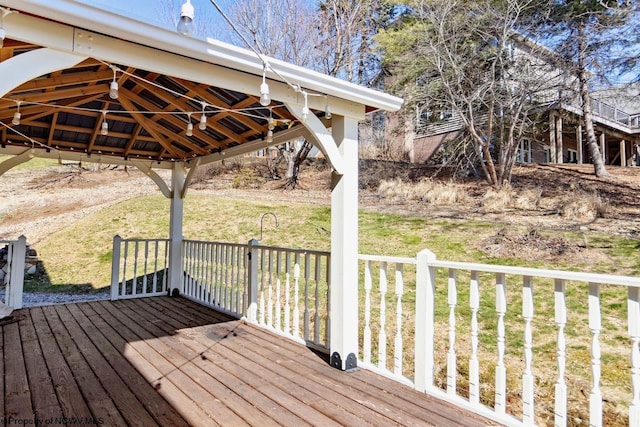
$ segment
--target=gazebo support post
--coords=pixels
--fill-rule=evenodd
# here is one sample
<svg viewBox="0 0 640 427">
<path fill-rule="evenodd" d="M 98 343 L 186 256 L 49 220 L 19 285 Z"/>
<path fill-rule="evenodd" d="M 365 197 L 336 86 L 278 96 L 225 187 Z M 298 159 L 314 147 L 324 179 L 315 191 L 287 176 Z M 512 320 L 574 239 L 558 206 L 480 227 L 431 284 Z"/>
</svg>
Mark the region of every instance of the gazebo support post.
<svg viewBox="0 0 640 427">
<path fill-rule="evenodd" d="M 333 173 L 332 178 L 331 221 L 331 256 L 330 275 L 331 279 L 330 300 L 330 342 L 331 366 L 343 370 L 356 369 L 358 349 L 358 313 L 355 309 L 358 305 L 358 171 L 357 120 L 334 115 L 332 123 L 332 134 L 343 162 L 342 174 Z"/>
<path fill-rule="evenodd" d="M 184 200 L 183 198 L 185 182 L 185 169 L 181 163 L 176 162 L 173 166 L 171 181 L 170 215 L 169 248 L 169 265 L 168 270 L 169 288 L 171 295 L 182 293 L 183 276 L 182 257 L 183 227 L 183 210 Z"/>
</svg>

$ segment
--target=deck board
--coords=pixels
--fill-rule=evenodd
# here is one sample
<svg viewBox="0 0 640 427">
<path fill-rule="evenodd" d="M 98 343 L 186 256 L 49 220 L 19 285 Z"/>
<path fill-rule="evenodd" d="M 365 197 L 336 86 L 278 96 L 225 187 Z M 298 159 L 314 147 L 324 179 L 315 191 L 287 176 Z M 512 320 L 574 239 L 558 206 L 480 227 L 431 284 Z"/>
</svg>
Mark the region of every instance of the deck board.
<svg viewBox="0 0 640 427">
<path fill-rule="evenodd" d="M 18 310 L 17 322 L 0 326 L 0 387 L 4 382 L 4 392 L 0 398 L 0 414 L 24 420 L 50 420 L 49 425 L 55 425 L 60 416 L 95 421 L 106 425 L 219 426 L 274 426 L 411 425 L 482 426 L 494 423 L 360 368 L 352 372 L 341 372 L 328 366 L 326 356 L 265 330 L 181 298 L 156 297 L 117 301 L 98 301 Z"/>
</svg>

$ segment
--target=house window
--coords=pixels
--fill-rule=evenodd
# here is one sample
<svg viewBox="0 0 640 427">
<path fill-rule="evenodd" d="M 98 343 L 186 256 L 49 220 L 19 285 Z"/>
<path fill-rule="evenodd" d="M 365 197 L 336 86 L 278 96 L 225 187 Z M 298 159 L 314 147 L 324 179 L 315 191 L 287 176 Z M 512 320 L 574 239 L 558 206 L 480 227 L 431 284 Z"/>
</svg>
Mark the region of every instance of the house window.
<svg viewBox="0 0 640 427">
<path fill-rule="evenodd" d="M 430 111 L 426 105 L 421 105 L 416 108 L 416 125 L 415 127 L 416 131 L 423 130 L 429 123 L 431 119 L 432 112 Z"/>
<path fill-rule="evenodd" d="M 547 163 L 551 163 L 551 150 L 550 146 L 546 145 L 543 146 L 544 154 L 544 162 Z"/>
<path fill-rule="evenodd" d="M 522 139 L 519 144 L 518 149 L 516 155 L 516 163 L 532 163 L 532 155 L 531 140 L 527 139 Z"/>
<path fill-rule="evenodd" d="M 453 114 L 452 110 L 448 109 L 446 110 L 441 111 L 440 115 L 440 119 L 442 120 L 446 120 L 452 118 Z"/>
<path fill-rule="evenodd" d="M 577 163 L 578 156 L 578 152 L 577 151 L 572 149 L 568 149 L 567 151 L 568 153 L 568 157 L 567 162 L 570 163 Z"/>
</svg>

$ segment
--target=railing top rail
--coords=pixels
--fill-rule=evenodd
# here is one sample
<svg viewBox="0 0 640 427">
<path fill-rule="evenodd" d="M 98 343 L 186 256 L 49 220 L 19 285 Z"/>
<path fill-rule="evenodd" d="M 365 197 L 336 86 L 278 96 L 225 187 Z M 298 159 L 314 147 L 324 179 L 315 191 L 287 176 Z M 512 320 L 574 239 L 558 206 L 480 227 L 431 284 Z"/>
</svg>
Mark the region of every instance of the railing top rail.
<svg viewBox="0 0 640 427">
<path fill-rule="evenodd" d="M 564 280 L 616 285 L 636 287 L 640 287 L 640 278 L 624 276 L 596 273 L 588 273 L 567 271 L 519 267 L 485 264 L 434 260 L 436 261 L 429 261 L 429 266 L 482 272 L 512 274 L 523 276 L 541 277 Z"/>
<path fill-rule="evenodd" d="M 255 248 L 259 249 L 285 252 L 301 254 L 318 255 L 325 256 L 329 256 L 332 254 L 327 251 L 322 251 L 302 249 L 297 249 L 280 247 L 256 245 Z"/>
<path fill-rule="evenodd" d="M 130 239 L 121 238 L 122 243 L 123 242 L 157 242 L 155 241 L 164 242 L 168 242 L 171 240 L 167 238 L 149 238 L 145 239 L 137 238 L 128 238 Z"/>
<path fill-rule="evenodd" d="M 184 239 L 183 242 L 186 243 L 208 244 L 212 244 L 229 246 L 236 247 L 246 247 L 249 246 L 245 243 L 234 243 L 226 242 L 212 241 L 196 240 L 188 239 Z"/>
<path fill-rule="evenodd" d="M 360 260 L 367 261 L 382 262 L 393 263 L 398 264 L 396 263 L 409 264 L 416 264 L 416 258 L 404 257 L 387 256 L 381 255 L 377 255 L 359 254 L 358 257 Z"/>
</svg>

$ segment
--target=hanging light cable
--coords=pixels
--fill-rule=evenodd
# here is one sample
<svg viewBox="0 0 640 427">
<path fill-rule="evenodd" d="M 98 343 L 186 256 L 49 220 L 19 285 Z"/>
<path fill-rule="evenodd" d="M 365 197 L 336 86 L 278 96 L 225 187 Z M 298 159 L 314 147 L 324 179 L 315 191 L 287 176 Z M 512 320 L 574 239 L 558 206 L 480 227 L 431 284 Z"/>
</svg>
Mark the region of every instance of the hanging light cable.
<svg viewBox="0 0 640 427">
<path fill-rule="evenodd" d="M 266 73 L 268 65 L 265 61 L 263 68 L 262 82 L 260 86 L 260 105 L 267 107 L 271 102 L 269 87 L 266 81 Z"/>
<path fill-rule="evenodd" d="M 112 65 L 111 67 L 113 71 L 113 79 L 110 85 L 110 88 L 109 95 L 111 99 L 117 99 L 119 95 L 118 90 L 118 84 L 116 80 L 116 75 L 117 67 L 116 67 Z"/>
<path fill-rule="evenodd" d="M 16 101 L 17 107 L 17 111 L 14 113 L 12 121 L 12 124 L 16 126 L 20 125 L 21 115 L 20 110 L 20 106 L 22 101 Z"/>
<path fill-rule="evenodd" d="M 203 131 L 207 129 L 207 118 L 205 112 L 205 111 L 207 104 L 204 102 L 202 102 L 202 116 L 201 114 L 200 122 L 198 126 L 201 131 Z"/>
<path fill-rule="evenodd" d="M 101 132 L 100 130 L 101 135 L 105 136 L 108 135 L 108 124 L 106 120 L 106 111 L 103 110 L 102 112 L 103 116 L 103 119 L 101 127 Z"/>
<path fill-rule="evenodd" d="M 183 35 L 187 36 L 191 36 L 193 33 L 194 26 L 193 22 L 194 18 L 194 8 L 190 0 L 186 0 L 181 7 L 180 18 L 177 25 L 177 32 Z"/>
<path fill-rule="evenodd" d="M 272 143 L 273 141 L 273 131 L 275 127 L 275 121 L 272 114 L 272 110 L 270 107 L 269 111 L 270 115 L 269 114 L 268 125 L 268 130 L 265 141 L 268 143 Z"/>
</svg>

